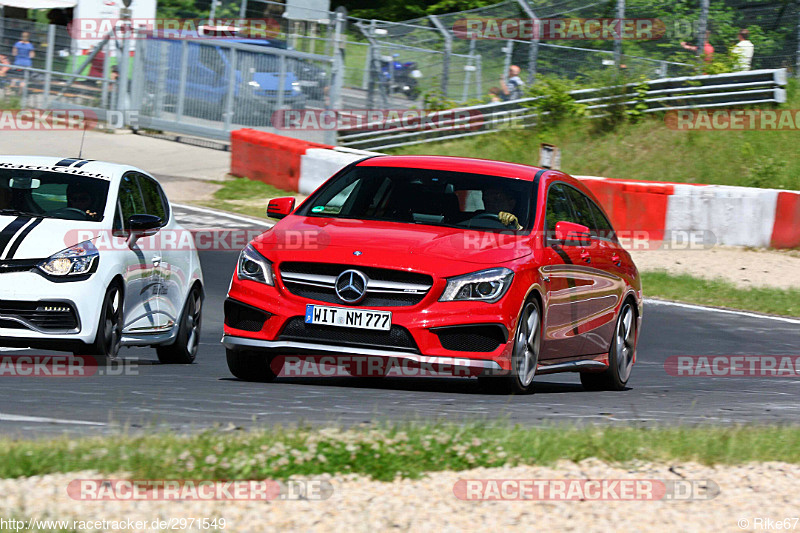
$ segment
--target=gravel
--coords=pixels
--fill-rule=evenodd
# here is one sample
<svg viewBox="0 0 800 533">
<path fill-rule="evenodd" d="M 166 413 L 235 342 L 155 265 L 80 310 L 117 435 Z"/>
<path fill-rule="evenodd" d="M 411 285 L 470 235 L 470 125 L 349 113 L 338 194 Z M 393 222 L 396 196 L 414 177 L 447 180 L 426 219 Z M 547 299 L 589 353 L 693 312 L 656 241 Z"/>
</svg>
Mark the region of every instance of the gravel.
<svg viewBox="0 0 800 533">
<path fill-rule="evenodd" d="M 31 518 L 62 520 L 166 520 L 178 518 L 226 518 L 225 531 L 279 531 L 283 530 L 369 532 L 388 529 L 401 531 L 544 530 L 569 531 L 728 531 L 759 530 L 757 518 L 779 520 L 798 516 L 797 492 L 800 487 L 800 466 L 778 462 L 712 467 L 695 464 L 660 464 L 642 463 L 626 466 L 611 466 L 590 458 L 579 463 L 562 461 L 550 467 L 528 466 L 477 469 L 459 472 L 435 472 L 420 480 L 398 479 L 392 482 L 378 482 L 356 476 L 324 476 L 333 484 L 334 492 L 330 499 L 313 501 L 143 501 L 76 501 L 67 497 L 66 486 L 74 479 L 115 477 L 83 472 L 0 480 L 0 517 L 24 520 Z M 713 498 L 689 501 L 461 501 L 454 495 L 453 486 L 460 479 L 612 479 L 711 480 L 720 486 L 720 493 Z M 140 531 L 158 531 L 151 527 Z"/>
</svg>

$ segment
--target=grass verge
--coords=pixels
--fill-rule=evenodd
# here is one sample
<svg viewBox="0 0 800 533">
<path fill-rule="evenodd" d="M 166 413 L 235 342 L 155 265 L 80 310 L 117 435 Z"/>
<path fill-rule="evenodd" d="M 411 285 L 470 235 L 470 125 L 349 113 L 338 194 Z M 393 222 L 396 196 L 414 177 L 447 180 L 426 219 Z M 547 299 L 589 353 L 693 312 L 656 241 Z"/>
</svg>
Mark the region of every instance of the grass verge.
<svg viewBox="0 0 800 533">
<path fill-rule="evenodd" d="M 658 271 L 646 271 L 641 274 L 643 289 L 646 297 L 654 297 L 683 302 L 752 311 L 769 314 L 800 317 L 800 289 L 785 290 L 774 288 L 742 288 L 723 280 L 718 279 L 708 280 L 687 275 L 676 275 Z"/>
<path fill-rule="evenodd" d="M 800 427 L 770 426 L 643 428 L 624 427 L 588 428 L 563 427 L 525 428 L 500 424 L 409 424 L 393 426 L 351 429 L 281 429 L 240 433 L 209 431 L 191 436 L 164 434 L 154 436 L 74 439 L 63 438 L 43 441 L 2 441 L 0 448 L 0 477 L 8 478 L 85 470 L 95 470 L 109 474 L 125 472 L 139 479 L 284 479 L 291 475 L 308 475 L 356 473 L 380 480 L 391 480 L 400 477 L 417 478 L 425 472 L 523 464 L 550 464 L 561 459 L 577 461 L 593 457 L 612 463 L 625 463 L 634 460 L 657 461 L 695 461 L 705 464 L 734 464 L 755 461 L 800 462 Z"/>
<path fill-rule="evenodd" d="M 290 196 L 298 197 L 297 193 L 280 189 L 268 184 L 246 178 L 234 178 L 229 180 L 214 182 L 223 186 L 213 194 L 213 200 L 198 203 L 200 205 L 249 216 L 261 218 L 267 218 L 266 213 L 267 204 L 270 198 Z"/>
</svg>

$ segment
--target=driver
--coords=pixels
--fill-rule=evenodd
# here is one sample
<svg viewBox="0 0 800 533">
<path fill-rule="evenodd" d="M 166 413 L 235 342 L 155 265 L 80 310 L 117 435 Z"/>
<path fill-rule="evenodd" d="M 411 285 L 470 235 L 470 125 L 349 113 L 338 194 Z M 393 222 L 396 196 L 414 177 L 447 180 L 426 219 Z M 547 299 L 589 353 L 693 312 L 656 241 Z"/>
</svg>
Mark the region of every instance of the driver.
<svg viewBox="0 0 800 533">
<path fill-rule="evenodd" d="M 516 200 L 511 196 L 501 189 L 488 189 L 483 192 L 482 197 L 485 211 L 491 213 L 496 213 L 501 223 L 507 227 L 519 230 L 523 229 L 518 220 L 517 216 L 510 212 L 516 209 Z"/>
<path fill-rule="evenodd" d="M 77 209 L 85 213 L 90 219 L 97 219 L 97 213 L 93 207 L 94 201 L 91 193 L 88 187 L 80 183 L 70 183 L 67 188 L 67 204 L 69 208 Z"/>
</svg>

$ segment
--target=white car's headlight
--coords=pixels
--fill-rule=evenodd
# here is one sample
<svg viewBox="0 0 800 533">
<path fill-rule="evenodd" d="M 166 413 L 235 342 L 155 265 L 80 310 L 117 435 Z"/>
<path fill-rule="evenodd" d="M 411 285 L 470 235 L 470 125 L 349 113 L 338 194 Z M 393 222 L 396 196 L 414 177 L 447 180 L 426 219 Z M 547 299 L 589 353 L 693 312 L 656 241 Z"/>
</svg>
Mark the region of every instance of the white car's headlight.
<svg viewBox="0 0 800 533">
<path fill-rule="evenodd" d="M 510 286 L 514 275 L 512 270 L 505 268 L 494 268 L 447 279 L 447 285 L 439 301 L 484 301 L 490 303 L 497 302 L 506 292 Z"/>
<path fill-rule="evenodd" d="M 49 275 L 54 276 L 76 276 L 92 273 L 95 269 L 99 257 L 99 253 L 97 249 L 91 241 L 85 241 L 57 253 L 37 265 L 40 270 Z"/>
<path fill-rule="evenodd" d="M 274 287 L 274 282 L 272 266 L 271 262 L 257 252 L 253 246 L 249 244 L 240 252 L 237 268 L 237 274 L 239 279 L 246 279 L 266 284 Z"/>
</svg>

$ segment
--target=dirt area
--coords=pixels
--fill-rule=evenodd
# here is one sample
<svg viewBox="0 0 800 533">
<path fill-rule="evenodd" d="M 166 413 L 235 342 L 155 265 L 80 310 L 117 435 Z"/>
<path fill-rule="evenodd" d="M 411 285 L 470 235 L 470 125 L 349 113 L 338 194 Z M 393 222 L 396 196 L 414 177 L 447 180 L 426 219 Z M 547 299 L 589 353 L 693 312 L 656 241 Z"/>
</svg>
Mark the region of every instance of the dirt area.
<svg viewBox="0 0 800 533">
<path fill-rule="evenodd" d="M 770 287 L 783 289 L 800 288 L 800 251 L 759 250 L 731 247 L 715 247 L 707 250 L 630 251 L 633 259 L 640 271 L 664 270 L 672 274 L 685 274 L 708 279 L 721 278 L 743 288 L 752 287 Z"/>
<path fill-rule="evenodd" d="M 657 464 L 643 463 L 627 467 L 613 466 L 591 459 L 576 463 L 563 461 L 551 467 L 525 466 L 432 473 L 423 479 L 379 482 L 353 476 L 339 477 L 323 476 L 333 485 L 333 494 L 326 500 L 282 501 L 75 501 L 66 494 L 71 480 L 109 478 L 88 472 L 0 480 L 0 515 L 7 519 L 100 520 L 114 521 L 195 518 L 226 518 L 225 531 L 329 531 L 368 532 L 384 530 L 405 531 L 526 531 L 535 530 L 592 532 L 619 531 L 747 531 L 766 529 L 764 520 L 782 521 L 787 517 L 797 517 L 798 464 L 772 463 L 711 467 L 694 464 Z M 565 501 L 518 501 L 464 501 L 456 496 L 465 492 L 453 489 L 460 480 L 567 480 L 597 480 L 611 488 L 615 480 L 646 480 L 656 487 L 668 487 L 676 481 L 680 488 L 650 491 L 659 498 L 632 500 L 631 493 L 646 497 L 646 493 L 635 489 L 626 496 L 621 487 L 606 493 L 616 500 L 598 501 L 595 496 Z M 150 528 L 135 531 L 155 531 Z"/>
<path fill-rule="evenodd" d="M 209 181 L 193 179 L 188 179 L 176 177 L 160 176 L 159 180 L 167 196 L 171 202 L 180 203 L 196 203 L 209 201 L 213 199 L 213 193 L 220 189 L 221 185 Z"/>
</svg>

